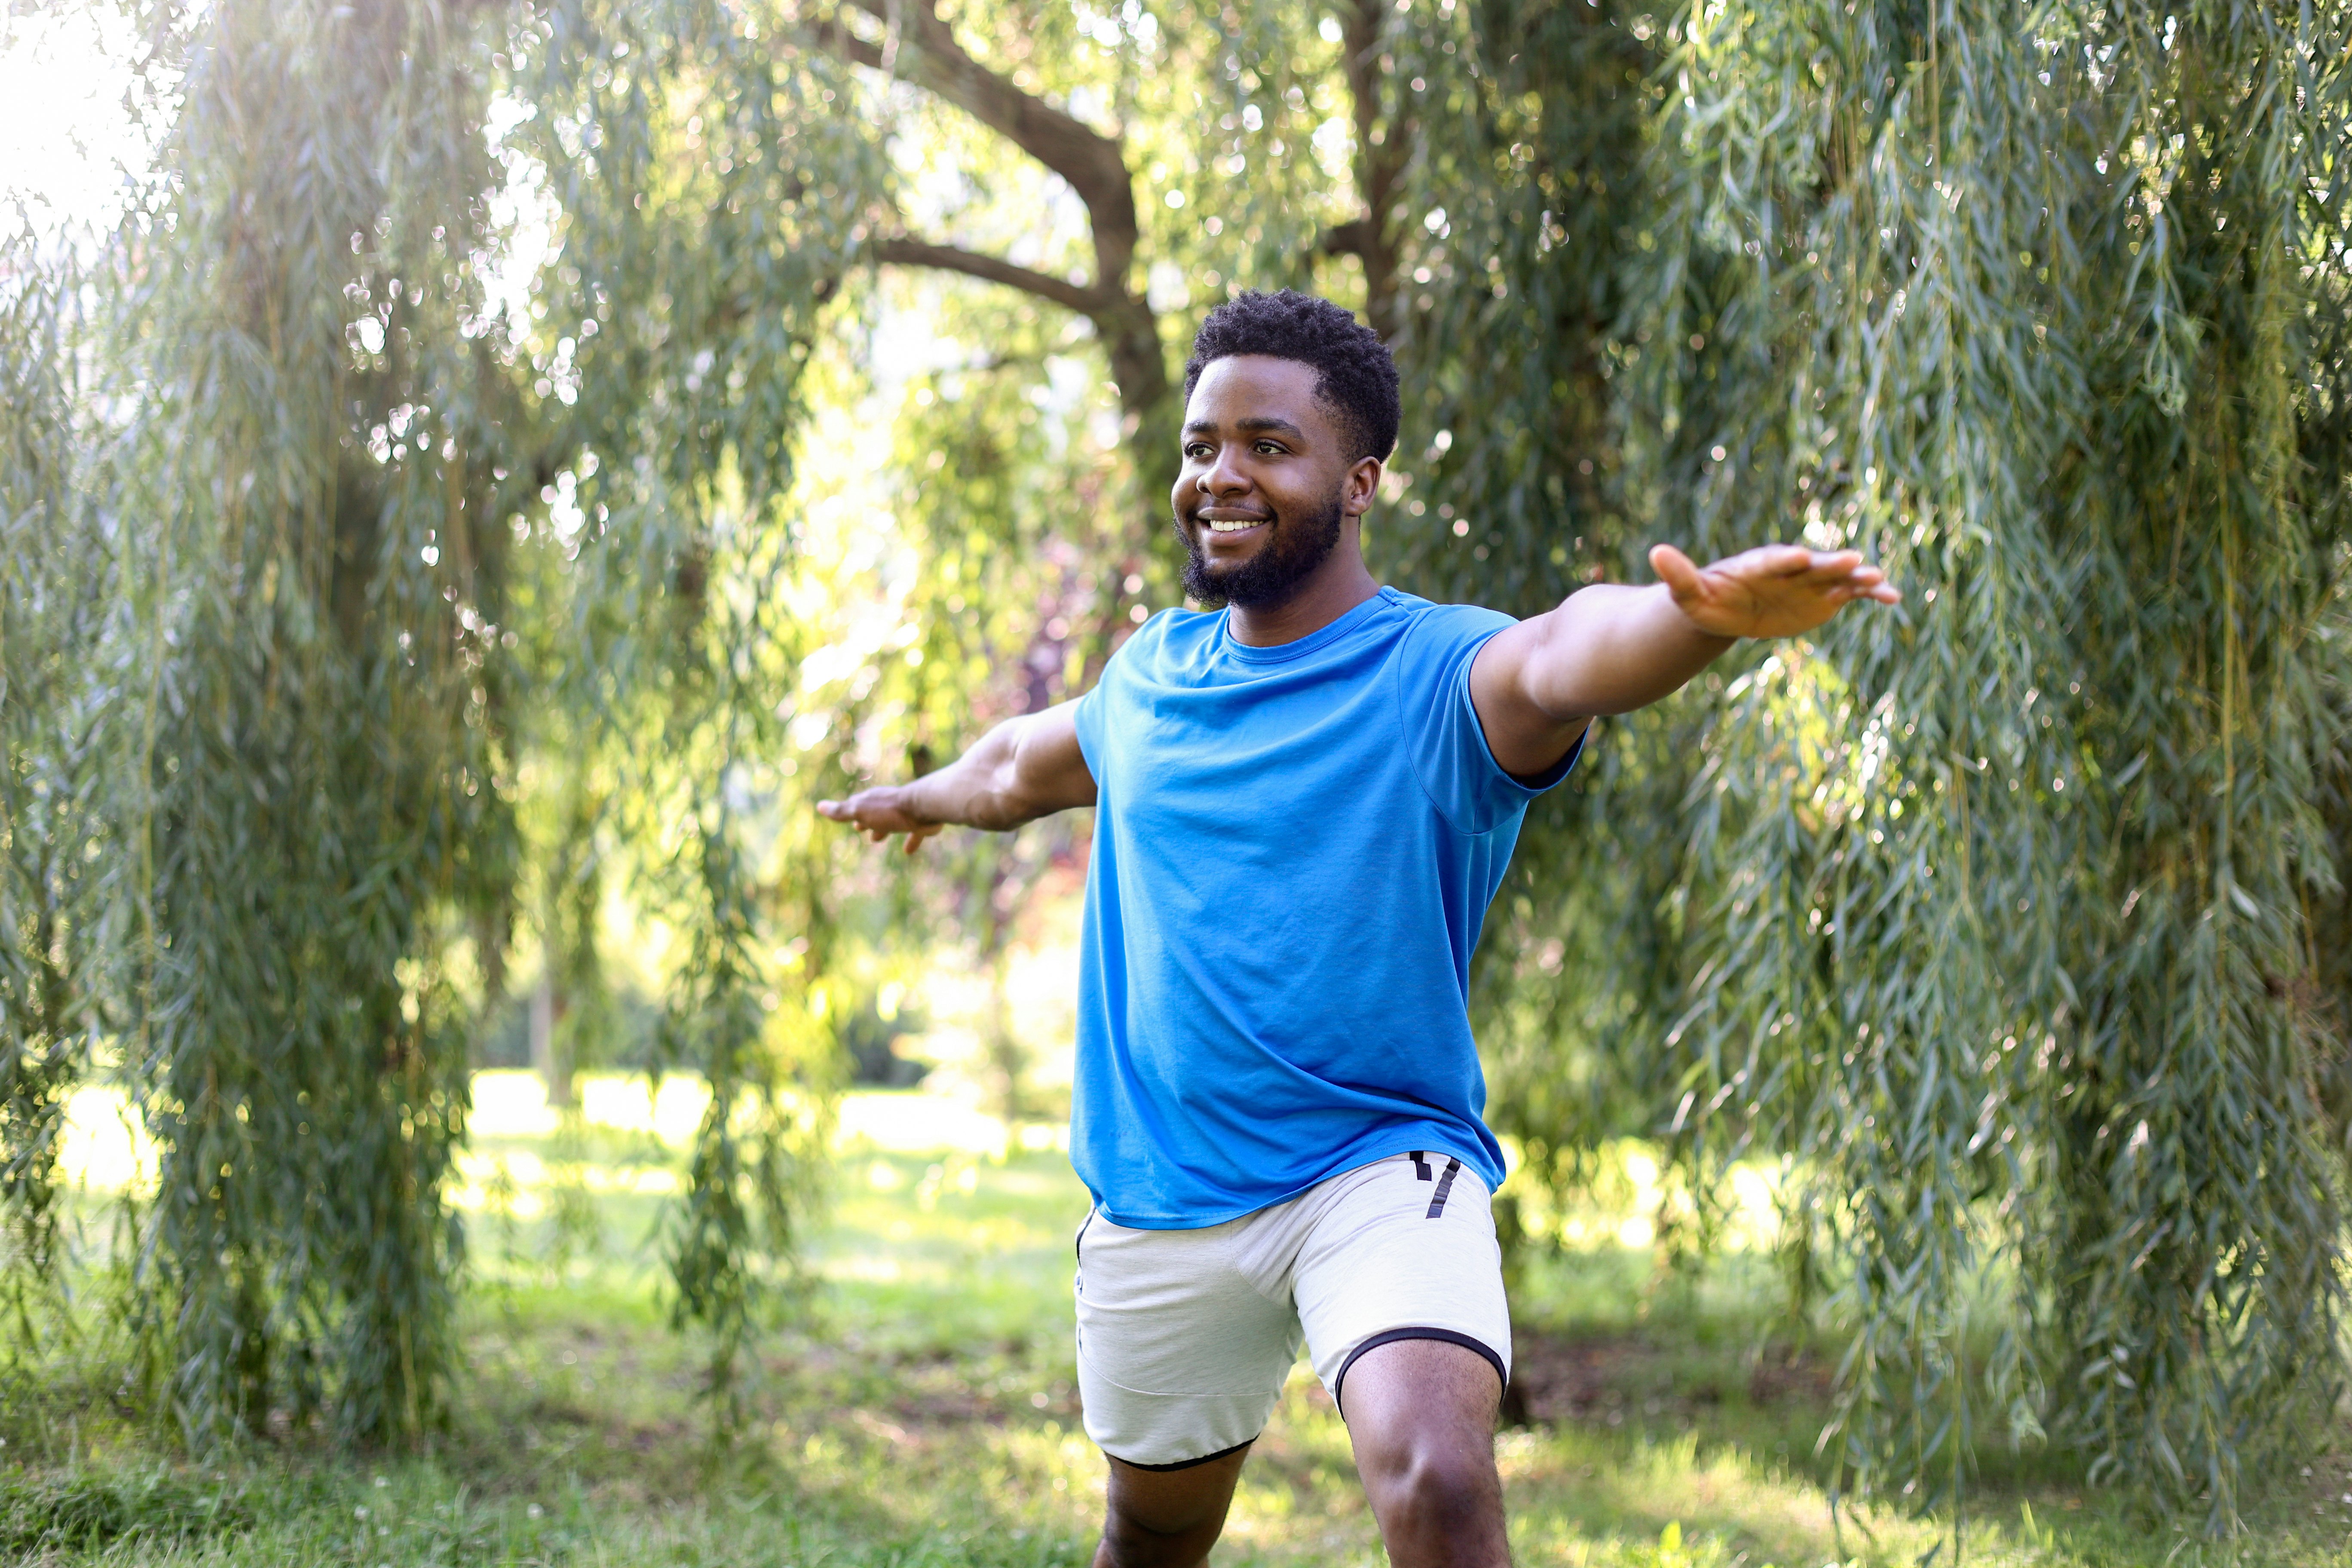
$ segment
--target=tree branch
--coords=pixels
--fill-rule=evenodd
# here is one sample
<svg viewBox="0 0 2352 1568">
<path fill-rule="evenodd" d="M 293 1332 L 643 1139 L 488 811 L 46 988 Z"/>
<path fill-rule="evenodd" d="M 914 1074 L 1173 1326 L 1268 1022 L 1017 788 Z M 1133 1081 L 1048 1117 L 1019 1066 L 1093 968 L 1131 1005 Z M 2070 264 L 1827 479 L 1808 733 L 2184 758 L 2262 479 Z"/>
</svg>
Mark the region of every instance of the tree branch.
<svg viewBox="0 0 2352 1568">
<path fill-rule="evenodd" d="M 980 63 L 958 43 L 933 0 L 847 0 L 847 4 L 897 31 L 889 64 L 894 73 L 997 132 L 1066 181 L 1087 208 L 1097 268 L 1091 286 L 1075 284 L 982 255 L 906 238 L 877 241 L 874 252 L 882 261 L 941 268 L 1013 287 L 1086 315 L 1102 342 L 1124 413 L 1123 424 L 1139 453 L 1138 493 L 1151 500 L 1139 521 L 1157 531 L 1161 515 L 1158 499 L 1175 479 L 1178 412 L 1154 311 L 1129 281 L 1140 236 L 1139 214 L 1120 138 L 1104 135 Z M 886 49 L 856 37 L 839 14 L 814 29 L 817 43 L 854 65 L 883 69 Z"/>
<path fill-rule="evenodd" d="M 837 17 L 827 22 L 814 25 L 815 37 L 824 47 L 852 64 L 878 71 L 883 68 L 883 57 L 880 48 L 856 37 Z"/>
<path fill-rule="evenodd" d="M 877 240 L 870 249 L 881 263 L 941 268 L 1017 289 L 1095 320 L 1118 302 L 1104 292 L 980 253 L 903 237 Z"/>
<path fill-rule="evenodd" d="M 1124 290 L 1140 229 L 1121 143 L 1029 93 L 976 60 L 956 41 L 951 28 L 938 14 L 935 0 L 898 0 L 897 19 L 901 30 L 901 46 L 896 64 L 899 74 L 1001 133 L 1067 182 L 1089 211 L 1099 287 Z M 827 44 L 854 63 L 880 69 L 883 52 L 837 25 L 827 30 Z M 887 25 L 891 18 L 887 0 L 850 0 L 859 9 Z"/>
</svg>

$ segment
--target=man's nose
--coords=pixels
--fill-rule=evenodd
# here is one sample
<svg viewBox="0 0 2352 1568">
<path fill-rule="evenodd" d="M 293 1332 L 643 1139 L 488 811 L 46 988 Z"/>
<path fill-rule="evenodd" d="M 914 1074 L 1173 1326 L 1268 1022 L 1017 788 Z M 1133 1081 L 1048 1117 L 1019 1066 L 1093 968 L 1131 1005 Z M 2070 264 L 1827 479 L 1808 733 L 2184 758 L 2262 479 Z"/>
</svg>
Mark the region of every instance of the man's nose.
<svg viewBox="0 0 2352 1568">
<path fill-rule="evenodd" d="M 1251 482 L 1247 475 L 1233 461 L 1229 453 L 1221 450 L 1217 458 L 1202 475 L 1198 482 L 1202 492 L 1213 496 L 1225 496 L 1240 493 L 1249 489 Z"/>
</svg>

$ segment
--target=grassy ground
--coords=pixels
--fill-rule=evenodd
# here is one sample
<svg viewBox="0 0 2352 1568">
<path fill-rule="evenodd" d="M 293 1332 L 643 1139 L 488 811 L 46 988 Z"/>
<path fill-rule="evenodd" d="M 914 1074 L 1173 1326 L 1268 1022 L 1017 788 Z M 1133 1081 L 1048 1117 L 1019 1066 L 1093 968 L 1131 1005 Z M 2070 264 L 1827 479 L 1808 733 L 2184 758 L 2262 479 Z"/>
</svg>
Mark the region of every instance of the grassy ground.
<svg viewBox="0 0 2352 1568">
<path fill-rule="evenodd" d="M 424 1457 L 333 1459 L 289 1440 L 210 1470 L 171 1465 L 128 1430 L 75 1424 L 0 1455 L 0 1563 L 421 1567 L 444 1564 L 1038 1565 L 1085 1563 L 1101 1503 L 1101 1461 L 1079 1430 L 1071 1369 L 1068 1244 L 1086 1202 L 1061 1153 L 1002 1146 L 1000 1133 L 915 1095 L 854 1105 L 808 1319 L 767 1347 L 754 1433 L 727 1458 L 713 1457 L 697 1403 L 695 1351 L 664 1326 L 648 1240 L 669 1163 L 657 1129 L 604 1129 L 565 1143 L 528 1117 L 478 1127 L 477 1269 L 465 1324 L 472 1370 L 446 1435 Z M 1912 1563 L 1951 1533 L 1895 1517 L 1833 1522 L 1811 1458 L 1829 1377 L 1819 1355 L 1761 1331 L 1752 1304 L 1765 1290 L 1734 1258 L 1694 1290 L 1654 1289 L 1643 1253 L 1601 1248 L 1533 1268 L 1519 1293 L 1520 1363 L 1533 1421 L 1497 1438 L 1521 1563 L 1600 1568 L 1816 1568 L 1830 1563 Z M 2006 1460 L 1972 1500 L 1968 1562 L 2056 1567 L 2210 1561 L 2302 1566 L 2352 1562 L 2352 1450 L 2277 1482 L 2242 1542 L 2208 1549 L 2059 1474 Z M 1247 1469 L 1218 1564 L 1381 1563 L 1337 1415 L 1302 1367 Z"/>
</svg>

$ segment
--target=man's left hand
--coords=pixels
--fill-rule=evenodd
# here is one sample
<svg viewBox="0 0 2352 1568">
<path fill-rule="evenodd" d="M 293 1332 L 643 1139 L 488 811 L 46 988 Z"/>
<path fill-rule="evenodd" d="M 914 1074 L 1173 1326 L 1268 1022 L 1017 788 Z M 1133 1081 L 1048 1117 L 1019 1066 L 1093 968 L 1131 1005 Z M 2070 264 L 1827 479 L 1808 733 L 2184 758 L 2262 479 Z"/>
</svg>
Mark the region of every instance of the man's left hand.
<svg viewBox="0 0 2352 1568">
<path fill-rule="evenodd" d="M 1793 545 L 1769 545 L 1749 550 L 1701 568 L 1676 547 L 1661 543 L 1652 548 L 1649 560 L 1676 606 L 1698 629 L 1721 637 L 1777 637 L 1801 634 L 1822 625 L 1847 602 L 1864 598 L 1888 605 L 1898 603 L 1902 595 L 1856 551 L 1818 552 Z"/>
</svg>

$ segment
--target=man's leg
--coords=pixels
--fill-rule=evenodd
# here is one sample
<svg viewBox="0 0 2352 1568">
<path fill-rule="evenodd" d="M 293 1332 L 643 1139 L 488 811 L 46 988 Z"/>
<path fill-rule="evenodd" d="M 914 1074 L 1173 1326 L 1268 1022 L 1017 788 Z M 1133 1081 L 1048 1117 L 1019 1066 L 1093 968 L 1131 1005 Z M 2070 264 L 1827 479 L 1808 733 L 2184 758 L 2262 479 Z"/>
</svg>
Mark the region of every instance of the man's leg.
<svg viewBox="0 0 2352 1568">
<path fill-rule="evenodd" d="M 1110 1458 L 1106 1525 L 1093 1563 L 1094 1568 L 1194 1568 L 1204 1562 L 1220 1533 L 1248 1449 L 1171 1471 L 1144 1469 Z"/>
<path fill-rule="evenodd" d="M 1282 1222 L 1284 1205 L 1255 1215 L 1191 1231 L 1129 1229 L 1097 1215 L 1078 1239 L 1080 1276 L 1076 1294 L 1078 1379 L 1087 1435 L 1105 1452 L 1109 1466 L 1107 1515 L 1095 1568 L 1195 1568 L 1218 1538 L 1245 1456 L 1275 1406 L 1301 1341 L 1301 1329 L 1290 1301 L 1258 1287 L 1235 1261 L 1255 1229 Z"/>
<path fill-rule="evenodd" d="M 1501 1487 L 1494 1456 L 1494 1432 L 1501 1388 L 1496 1370 L 1485 1357 L 1461 1345 L 1435 1340 L 1408 1339 L 1380 1344 L 1361 1353 L 1345 1373 L 1343 1408 L 1362 1479 L 1393 1568 L 1502 1568 L 1509 1563 Z"/>
<path fill-rule="evenodd" d="M 1396 1568 L 1459 1564 L 1502 1568 L 1509 1560 L 1492 1439 L 1512 1339 L 1488 1191 L 1478 1174 L 1457 1156 L 1421 1151 L 1374 1162 L 1315 1189 L 1321 1205 L 1294 1275 L 1297 1303 L 1318 1373 L 1347 1423 L 1367 1492 Z"/>
</svg>

